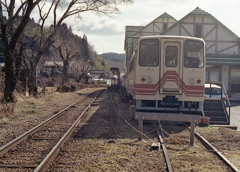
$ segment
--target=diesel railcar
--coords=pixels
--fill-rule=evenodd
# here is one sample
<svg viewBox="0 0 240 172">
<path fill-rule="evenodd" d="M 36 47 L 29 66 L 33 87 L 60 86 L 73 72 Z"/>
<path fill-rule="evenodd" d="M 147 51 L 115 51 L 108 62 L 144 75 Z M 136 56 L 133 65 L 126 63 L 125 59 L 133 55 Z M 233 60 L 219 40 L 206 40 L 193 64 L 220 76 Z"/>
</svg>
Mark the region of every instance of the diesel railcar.
<svg viewBox="0 0 240 172">
<path fill-rule="evenodd" d="M 191 114 L 201 114 L 203 111 L 204 91 L 205 77 L 205 65 L 206 61 L 205 48 L 205 44 L 204 40 L 200 38 L 181 36 L 159 35 L 157 36 L 150 36 L 140 37 L 137 43 L 131 59 L 127 67 L 127 82 L 126 86 L 128 94 L 130 95 L 135 105 L 136 112 L 165 112 L 184 114 L 182 113 Z"/>
</svg>

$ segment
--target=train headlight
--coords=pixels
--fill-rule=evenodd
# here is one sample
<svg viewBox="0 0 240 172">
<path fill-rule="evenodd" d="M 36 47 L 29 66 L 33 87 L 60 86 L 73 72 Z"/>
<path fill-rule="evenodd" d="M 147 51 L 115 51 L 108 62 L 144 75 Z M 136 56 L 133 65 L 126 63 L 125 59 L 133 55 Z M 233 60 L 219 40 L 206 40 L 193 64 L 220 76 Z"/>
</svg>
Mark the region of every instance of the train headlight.
<svg viewBox="0 0 240 172">
<path fill-rule="evenodd" d="M 148 83 L 152 83 L 153 79 L 152 77 L 148 77 L 147 80 Z"/>
<path fill-rule="evenodd" d="M 193 78 L 192 78 L 189 80 L 190 84 L 194 84 L 195 83 L 195 79 Z"/>
</svg>

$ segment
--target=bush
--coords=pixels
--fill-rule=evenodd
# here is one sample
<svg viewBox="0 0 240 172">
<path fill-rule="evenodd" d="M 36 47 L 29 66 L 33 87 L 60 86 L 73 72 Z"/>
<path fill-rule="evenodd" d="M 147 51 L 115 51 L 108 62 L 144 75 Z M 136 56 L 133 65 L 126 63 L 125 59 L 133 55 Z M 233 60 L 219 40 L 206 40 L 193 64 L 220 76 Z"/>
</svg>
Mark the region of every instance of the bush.
<svg viewBox="0 0 240 172">
<path fill-rule="evenodd" d="M 74 85 L 64 85 L 57 88 L 58 93 L 59 92 L 75 92 L 77 87 Z"/>
<path fill-rule="evenodd" d="M 70 86 L 71 90 L 69 91 L 74 92 L 76 91 L 76 86 L 72 85 Z"/>
</svg>

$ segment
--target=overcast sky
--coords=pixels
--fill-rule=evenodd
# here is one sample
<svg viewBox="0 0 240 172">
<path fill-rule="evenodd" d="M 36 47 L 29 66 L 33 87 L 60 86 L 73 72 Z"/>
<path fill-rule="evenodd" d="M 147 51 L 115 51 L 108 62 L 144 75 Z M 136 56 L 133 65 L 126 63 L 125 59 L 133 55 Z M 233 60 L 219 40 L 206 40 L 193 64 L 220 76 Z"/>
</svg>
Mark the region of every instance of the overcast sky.
<svg viewBox="0 0 240 172">
<path fill-rule="evenodd" d="M 125 25 L 144 26 L 151 22 L 159 16 L 165 12 L 172 16 L 177 20 L 181 19 L 197 7 L 209 13 L 213 16 L 237 35 L 240 36 L 240 0 L 201 0 L 203 1 L 195 0 L 134 0 L 135 2 L 131 5 L 120 5 L 120 14 L 116 14 L 112 15 L 112 18 L 104 17 L 100 17 L 89 13 L 84 15 L 81 21 L 76 21 L 72 20 L 70 24 L 72 28 L 74 33 L 80 35 L 86 34 L 90 43 L 94 46 L 98 54 L 109 52 L 124 53 L 124 45 Z"/>
</svg>

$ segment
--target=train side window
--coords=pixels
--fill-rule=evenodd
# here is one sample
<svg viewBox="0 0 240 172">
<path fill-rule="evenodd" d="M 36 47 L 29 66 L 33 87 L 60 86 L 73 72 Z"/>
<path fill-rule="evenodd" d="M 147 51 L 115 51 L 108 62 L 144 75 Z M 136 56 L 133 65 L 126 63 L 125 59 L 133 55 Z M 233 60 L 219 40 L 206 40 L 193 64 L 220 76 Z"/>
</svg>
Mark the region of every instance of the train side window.
<svg viewBox="0 0 240 172">
<path fill-rule="evenodd" d="M 176 67 L 178 62 L 178 48 L 175 46 L 167 46 L 166 48 L 165 61 L 165 65 L 168 67 Z"/>
<path fill-rule="evenodd" d="M 184 66 L 188 68 L 202 68 L 204 63 L 204 46 L 202 42 L 200 41 L 191 40 L 187 40 L 185 41 L 184 54 Z"/>
<path fill-rule="evenodd" d="M 142 66 L 158 66 L 159 64 L 159 40 L 157 39 L 145 39 L 140 42 L 139 59 L 139 65 Z"/>
<path fill-rule="evenodd" d="M 135 61 L 135 54 L 134 52 L 132 60 L 130 61 L 129 72 L 131 72 L 133 70 Z"/>
</svg>

